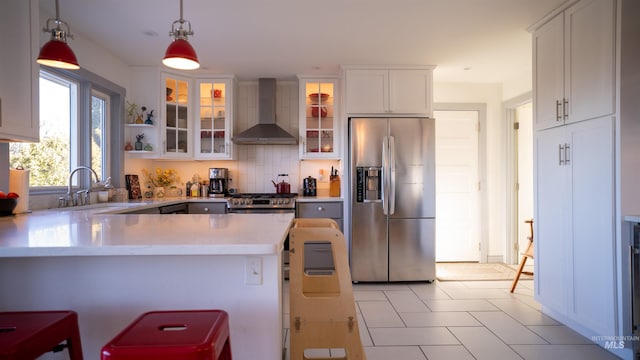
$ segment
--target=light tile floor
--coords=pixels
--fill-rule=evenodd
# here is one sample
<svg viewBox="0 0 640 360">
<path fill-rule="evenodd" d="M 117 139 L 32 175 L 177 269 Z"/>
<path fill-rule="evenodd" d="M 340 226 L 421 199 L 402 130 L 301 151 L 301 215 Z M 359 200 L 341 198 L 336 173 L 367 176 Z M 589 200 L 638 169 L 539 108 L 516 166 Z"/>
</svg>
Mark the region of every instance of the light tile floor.
<svg viewBox="0 0 640 360">
<path fill-rule="evenodd" d="M 540 306 L 533 298 L 533 280 L 521 280 L 514 294 L 509 293 L 510 281 L 468 281 L 398 284 L 354 284 L 353 288 L 362 342 L 368 360 L 464 360 L 469 359 L 484 360 L 523 359 L 604 360 L 617 358 L 585 338 L 540 312 Z M 309 357 L 337 357 L 345 355 L 341 350 L 318 349 L 305 353 Z M 288 290 L 286 282 L 285 289 L 285 345 L 288 349 L 289 338 Z"/>
</svg>

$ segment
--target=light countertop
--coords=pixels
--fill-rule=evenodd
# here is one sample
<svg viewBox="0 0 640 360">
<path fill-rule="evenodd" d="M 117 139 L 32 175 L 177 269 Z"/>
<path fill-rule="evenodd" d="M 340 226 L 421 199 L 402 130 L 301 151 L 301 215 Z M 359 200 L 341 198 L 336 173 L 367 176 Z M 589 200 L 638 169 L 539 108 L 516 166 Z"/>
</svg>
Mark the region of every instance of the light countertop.
<svg viewBox="0 0 640 360">
<path fill-rule="evenodd" d="M 69 256 L 134 255 L 263 255 L 276 254 L 281 251 L 289 228 L 294 218 L 294 214 L 222 214 L 218 215 L 180 214 L 117 214 L 122 211 L 185 202 L 185 198 L 168 200 L 133 203 L 118 203 L 98 204 L 80 209 L 35 211 L 29 214 L 22 214 L 0 218 L 0 257 Z M 198 201 L 211 201 L 214 199 L 199 199 Z"/>
</svg>

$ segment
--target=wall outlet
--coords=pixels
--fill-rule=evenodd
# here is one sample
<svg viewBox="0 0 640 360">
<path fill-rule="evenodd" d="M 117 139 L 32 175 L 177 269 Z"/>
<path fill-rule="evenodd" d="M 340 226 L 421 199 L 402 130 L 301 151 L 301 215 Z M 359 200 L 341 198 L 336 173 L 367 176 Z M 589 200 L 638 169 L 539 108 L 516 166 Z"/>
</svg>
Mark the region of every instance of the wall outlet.
<svg viewBox="0 0 640 360">
<path fill-rule="evenodd" d="M 262 257 L 245 257 L 245 285 L 262 285 L 262 276 L 263 272 L 262 265 Z"/>
</svg>

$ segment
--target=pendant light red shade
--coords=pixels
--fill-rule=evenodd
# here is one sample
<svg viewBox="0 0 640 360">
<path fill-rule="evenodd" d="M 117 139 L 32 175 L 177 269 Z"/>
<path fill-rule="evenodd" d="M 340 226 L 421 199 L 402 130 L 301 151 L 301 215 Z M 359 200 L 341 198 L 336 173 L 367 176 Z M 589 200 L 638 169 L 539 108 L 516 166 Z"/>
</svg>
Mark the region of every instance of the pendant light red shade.
<svg viewBox="0 0 640 360">
<path fill-rule="evenodd" d="M 59 1 L 55 0 L 56 18 L 49 18 L 43 31 L 51 33 L 51 39 L 47 43 L 43 45 L 38 56 L 37 63 L 48 66 L 59 68 L 75 70 L 80 68 L 76 57 L 74 53 L 67 43 L 67 37 L 72 38 L 69 25 L 64 21 L 60 19 L 59 12 Z"/>
<path fill-rule="evenodd" d="M 44 45 L 42 47 L 36 63 L 53 67 L 76 70 L 80 68 L 76 57 L 72 50 L 67 43 L 59 40 L 52 39 Z"/>
<path fill-rule="evenodd" d="M 191 28 L 191 23 L 183 18 L 183 0 L 180 0 L 180 18 L 172 23 L 172 28 L 170 34 L 174 39 L 167 49 L 162 62 L 167 67 L 183 70 L 191 70 L 198 69 L 200 66 L 195 50 L 188 41 L 188 36 L 194 34 Z M 188 26 L 185 28 L 185 24 Z"/>
<path fill-rule="evenodd" d="M 200 67 L 196 52 L 189 42 L 185 39 L 177 38 L 169 45 L 166 51 L 162 62 L 165 65 L 172 68 L 187 70 L 192 70 Z"/>
</svg>

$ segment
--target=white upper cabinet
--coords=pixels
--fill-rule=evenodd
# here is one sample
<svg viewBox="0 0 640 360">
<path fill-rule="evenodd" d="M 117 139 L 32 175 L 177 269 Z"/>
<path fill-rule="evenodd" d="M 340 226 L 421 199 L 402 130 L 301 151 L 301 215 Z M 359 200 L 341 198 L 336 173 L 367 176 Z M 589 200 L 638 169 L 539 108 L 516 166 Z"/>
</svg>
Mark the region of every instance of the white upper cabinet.
<svg viewBox="0 0 640 360">
<path fill-rule="evenodd" d="M 615 84 L 615 0 L 585 0 L 574 5 L 559 14 L 535 31 L 533 38 L 534 72 L 534 94 L 535 128 L 542 129 L 557 126 L 567 123 L 593 119 L 614 113 Z"/>
<path fill-rule="evenodd" d="M 337 78 L 319 78 L 299 76 L 299 97 L 300 121 L 299 125 L 300 137 L 300 159 L 336 159 L 340 158 L 339 145 L 339 98 L 337 82 Z"/>
<path fill-rule="evenodd" d="M 195 123 L 195 159 L 212 159 L 229 160 L 234 158 L 234 145 L 231 140 L 233 136 L 234 100 L 234 91 L 235 87 L 234 78 L 230 76 L 221 78 L 201 79 L 196 81 L 196 89 L 197 93 L 196 100 L 197 104 L 196 111 L 197 117 Z"/>
<path fill-rule="evenodd" d="M 39 51 L 38 47 L 41 25 L 39 21 L 38 1 L 34 0 L 27 1 L 21 0 L 7 0 L 2 2 L 2 11 L 0 11 L 0 31 L 3 35 L 2 44 L 3 49 L 0 53 L 0 141 L 20 141 L 35 142 L 39 141 L 39 100 L 38 93 L 39 65 L 35 62 Z"/>
<path fill-rule="evenodd" d="M 347 114 L 374 114 L 399 115 L 432 116 L 432 78 L 433 66 L 413 68 L 367 68 L 346 67 L 344 72 L 345 76 L 345 88 L 346 110 Z"/>
<path fill-rule="evenodd" d="M 163 98 L 161 102 L 161 106 L 164 111 L 162 115 L 161 132 L 163 141 L 162 152 L 162 157 L 167 158 L 188 158 L 192 157 L 192 150 L 193 146 L 192 142 L 193 122 L 191 118 L 191 97 L 193 92 L 191 79 L 166 74 L 162 74 L 162 83 L 166 86 L 162 90 Z"/>
</svg>

